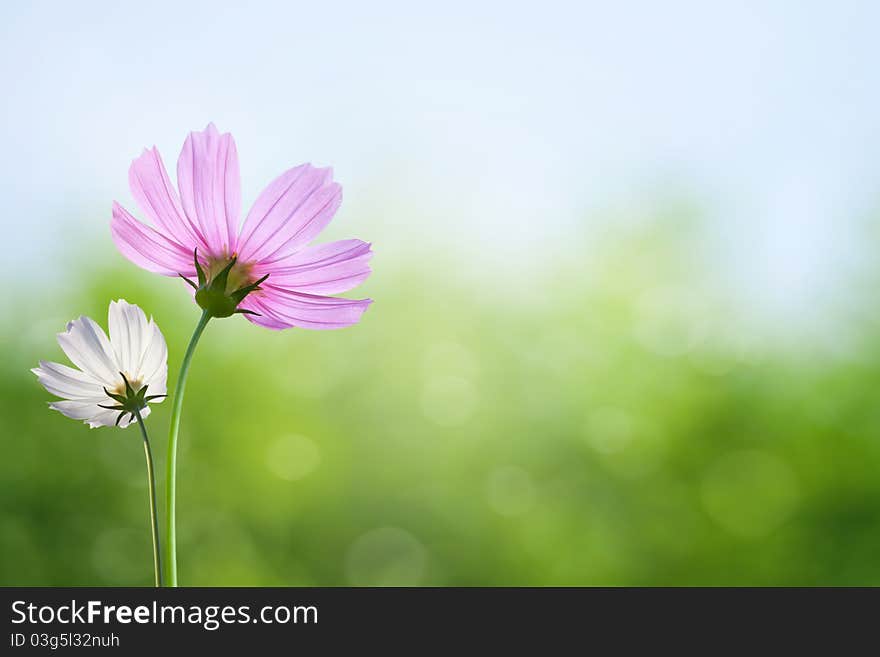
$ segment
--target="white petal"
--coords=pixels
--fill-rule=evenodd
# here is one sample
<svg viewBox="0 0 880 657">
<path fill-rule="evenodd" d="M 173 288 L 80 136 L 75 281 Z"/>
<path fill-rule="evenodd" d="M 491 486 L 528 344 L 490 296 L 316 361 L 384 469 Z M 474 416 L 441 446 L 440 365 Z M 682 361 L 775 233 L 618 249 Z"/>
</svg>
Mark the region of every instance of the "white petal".
<svg viewBox="0 0 880 657">
<path fill-rule="evenodd" d="M 37 376 L 39 381 L 48 392 L 59 397 L 80 401 L 98 401 L 106 398 L 102 385 L 90 376 L 61 364 L 44 361 L 40 361 L 40 366 L 31 370 Z"/>
<path fill-rule="evenodd" d="M 156 323 L 151 318 L 147 330 L 146 345 L 141 366 L 140 373 L 144 384 L 149 386 L 147 395 L 166 395 L 167 369 L 167 347 L 164 337 Z M 157 398 L 156 403 L 162 400 Z"/>
<path fill-rule="evenodd" d="M 109 313 L 110 341 L 124 372 L 132 379 L 139 380 L 149 387 L 148 395 L 163 395 L 166 391 L 167 369 L 167 348 L 163 335 L 152 318 L 148 321 L 144 312 L 137 306 L 121 299 L 111 303 Z"/>
<path fill-rule="evenodd" d="M 87 422 L 92 420 L 98 416 L 106 414 L 106 409 L 102 409 L 94 402 L 71 401 L 50 402 L 49 407 L 60 412 L 67 417 L 73 419 L 82 420 Z"/>
<path fill-rule="evenodd" d="M 137 377 L 139 367 L 143 353 L 144 343 L 143 338 L 146 332 L 147 320 L 143 310 L 121 299 L 110 303 L 108 314 L 108 321 L 110 341 L 122 371 L 132 377 Z"/>
<path fill-rule="evenodd" d="M 72 419 L 81 420 L 92 428 L 103 426 L 115 426 L 119 411 L 101 408 L 96 403 L 73 401 L 50 402 L 49 407 Z M 124 429 L 134 422 L 127 413 L 117 426 Z M 151 413 L 148 407 L 140 411 L 143 419 Z M 108 399 L 108 404 L 113 402 Z"/>
<path fill-rule="evenodd" d="M 120 368 L 109 340 L 101 328 L 90 318 L 83 316 L 68 323 L 66 333 L 58 333 L 58 342 L 70 360 L 84 371 L 108 386 L 115 386 L 120 380 L 119 374 Z"/>
<path fill-rule="evenodd" d="M 107 426 L 111 427 L 115 425 L 119 412 L 105 409 L 100 409 L 103 411 L 83 421 L 88 424 L 90 428 L 97 428 L 103 426 Z M 121 421 L 119 425 L 122 429 L 128 424 Z"/>
</svg>

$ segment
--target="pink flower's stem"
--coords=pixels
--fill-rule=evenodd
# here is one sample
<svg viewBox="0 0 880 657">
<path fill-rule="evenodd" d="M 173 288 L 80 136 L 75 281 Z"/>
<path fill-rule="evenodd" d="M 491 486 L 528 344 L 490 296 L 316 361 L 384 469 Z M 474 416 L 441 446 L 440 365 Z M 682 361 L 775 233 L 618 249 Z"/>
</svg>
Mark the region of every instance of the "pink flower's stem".
<svg viewBox="0 0 880 657">
<path fill-rule="evenodd" d="M 186 381 L 191 360 L 200 337 L 211 317 L 208 312 L 204 311 L 195 329 L 185 353 L 179 372 L 172 405 L 166 466 L 166 531 L 165 554 L 165 586 L 178 587 L 176 548 L 176 470 L 178 434 Z"/>
</svg>

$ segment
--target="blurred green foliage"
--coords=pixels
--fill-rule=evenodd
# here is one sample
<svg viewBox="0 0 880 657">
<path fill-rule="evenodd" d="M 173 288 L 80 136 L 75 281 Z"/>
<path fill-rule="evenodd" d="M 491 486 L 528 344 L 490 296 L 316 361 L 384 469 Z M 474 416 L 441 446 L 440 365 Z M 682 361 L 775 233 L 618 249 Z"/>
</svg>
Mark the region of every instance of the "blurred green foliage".
<svg viewBox="0 0 880 657">
<path fill-rule="evenodd" d="M 705 277 L 688 241 L 699 231 L 688 223 L 660 222 L 600 237 L 590 256 L 553 259 L 531 283 L 504 290 L 486 289 L 464 271 L 397 254 L 376 259 L 374 276 L 356 294 L 377 299 L 358 327 L 336 332 L 269 332 L 238 317 L 210 324 L 194 360 L 183 414 L 179 479 L 179 558 L 182 585 L 837 585 L 880 584 L 880 437 L 880 410 L 875 395 L 880 379 L 880 333 L 876 324 L 866 326 L 847 355 L 781 349 L 738 326 L 730 306 Z M 154 315 L 170 344 L 169 388 L 198 313 L 182 283 L 144 273 L 118 257 L 94 264 L 81 255 L 82 271 L 58 289 L 19 299 L 2 323 L 0 583 L 7 585 L 150 585 L 152 576 L 143 454 L 136 430 L 90 429 L 45 408 L 49 397 L 28 370 L 41 358 L 67 362 L 53 338 L 75 314 L 89 314 L 105 326 L 108 300 L 123 297 Z M 164 477 L 168 402 L 148 419 L 160 477 Z"/>
</svg>

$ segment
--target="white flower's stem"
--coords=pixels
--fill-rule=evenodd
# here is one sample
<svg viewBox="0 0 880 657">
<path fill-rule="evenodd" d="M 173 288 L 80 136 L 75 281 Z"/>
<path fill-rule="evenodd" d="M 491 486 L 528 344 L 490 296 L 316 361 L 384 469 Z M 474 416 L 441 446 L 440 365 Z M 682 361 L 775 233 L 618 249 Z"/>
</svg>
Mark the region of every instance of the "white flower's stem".
<svg viewBox="0 0 880 657">
<path fill-rule="evenodd" d="M 186 381 L 191 361 L 197 344 L 202 333 L 211 317 L 208 312 L 204 311 L 195 329 L 185 353 L 179 372 L 172 405 L 166 466 L 166 507 L 165 586 L 178 587 L 176 549 L 176 471 L 178 434 Z"/>
<path fill-rule="evenodd" d="M 150 509 L 153 552 L 154 578 L 156 587 L 162 587 L 162 574 L 160 552 L 160 543 L 156 496 L 155 475 L 152 454 L 148 436 L 144 422 L 138 409 L 134 413 L 142 433 L 148 478 Z"/>
</svg>

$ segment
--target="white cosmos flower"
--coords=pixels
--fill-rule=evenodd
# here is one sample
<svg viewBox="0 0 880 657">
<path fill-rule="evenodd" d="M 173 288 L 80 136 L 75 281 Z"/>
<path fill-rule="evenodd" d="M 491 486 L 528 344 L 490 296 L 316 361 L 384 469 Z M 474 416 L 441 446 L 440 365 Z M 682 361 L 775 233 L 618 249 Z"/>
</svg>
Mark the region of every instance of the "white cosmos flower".
<svg viewBox="0 0 880 657">
<path fill-rule="evenodd" d="M 135 392 L 147 386 L 146 397 L 158 396 L 157 403 L 166 393 L 167 365 L 167 349 L 164 337 L 152 318 L 148 319 L 139 307 L 121 299 L 110 303 L 108 314 L 109 339 L 100 326 L 89 317 L 83 316 L 68 323 L 66 331 L 58 334 L 58 342 L 67 356 L 79 369 L 52 362 L 40 361 L 40 366 L 32 370 L 46 390 L 64 400 L 49 403 L 51 408 L 70 418 L 81 420 L 92 428 L 116 424 L 121 411 L 101 407 L 118 405 L 118 401 L 108 396 L 107 392 L 126 396 L 126 378 Z M 129 412 L 117 424 L 121 427 L 126 427 L 134 420 Z M 145 406 L 140 412 L 143 418 L 149 414 L 149 407 Z"/>
</svg>

